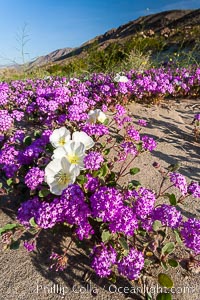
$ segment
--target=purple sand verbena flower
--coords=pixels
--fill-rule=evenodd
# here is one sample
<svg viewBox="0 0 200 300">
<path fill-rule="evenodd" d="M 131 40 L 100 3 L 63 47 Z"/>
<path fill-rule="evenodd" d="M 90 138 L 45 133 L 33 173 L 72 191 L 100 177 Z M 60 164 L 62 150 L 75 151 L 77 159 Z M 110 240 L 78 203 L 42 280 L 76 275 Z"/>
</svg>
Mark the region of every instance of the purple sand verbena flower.
<svg viewBox="0 0 200 300">
<path fill-rule="evenodd" d="M 174 186 L 178 188 L 183 196 L 185 196 L 187 193 L 187 183 L 185 177 L 181 174 L 173 172 L 172 172 L 169 174 L 170 180 L 173 184 Z"/>
</svg>

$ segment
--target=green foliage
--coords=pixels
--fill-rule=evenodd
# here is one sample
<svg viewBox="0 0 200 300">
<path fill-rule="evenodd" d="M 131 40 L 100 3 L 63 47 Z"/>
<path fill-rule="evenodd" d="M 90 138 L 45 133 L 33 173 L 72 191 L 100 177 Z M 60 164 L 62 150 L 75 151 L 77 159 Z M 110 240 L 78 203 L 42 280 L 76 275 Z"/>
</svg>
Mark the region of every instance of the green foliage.
<svg viewBox="0 0 200 300">
<path fill-rule="evenodd" d="M 175 259 L 169 259 L 168 262 L 169 265 L 174 268 L 177 268 L 179 264 L 178 263 Z"/>
<path fill-rule="evenodd" d="M 9 231 L 19 226 L 17 225 L 19 224 L 12 223 L 14 224 L 6 224 L 4 227 L 0 228 L 0 235 L 5 232 L 8 231 Z"/>
<path fill-rule="evenodd" d="M 172 288 L 174 284 L 170 276 L 166 274 L 162 273 L 161 272 L 158 276 L 158 281 L 161 286 L 168 288 Z"/>
<path fill-rule="evenodd" d="M 167 293 L 159 293 L 156 298 L 156 300 L 172 300 L 172 298 L 171 294 Z"/>
<path fill-rule="evenodd" d="M 110 232 L 106 230 L 103 230 L 101 235 L 102 241 L 103 242 L 107 242 L 111 237 L 112 236 Z"/>
<path fill-rule="evenodd" d="M 38 196 L 42 198 L 47 196 L 47 194 L 48 196 L 50 192 L 49 191 L 47 188 L 44 188 L 40 190 L 38 194 Z"/>
<path fill-rule="evenodd" d="M 130 173 L 131 175 L 135 175 L 140 172 L 140 169 L 136 167 L 137 168 L 132 168 L 130 169 Z"/>
<path fill-rule="evenodd" d="M 170 242 L 166 244 L 165 245 L 162 249 L 162 253 L 163 255 L 167 255 L 173 252 L 175 248 L 175 244 L 172 242 Z"/>
</svg>

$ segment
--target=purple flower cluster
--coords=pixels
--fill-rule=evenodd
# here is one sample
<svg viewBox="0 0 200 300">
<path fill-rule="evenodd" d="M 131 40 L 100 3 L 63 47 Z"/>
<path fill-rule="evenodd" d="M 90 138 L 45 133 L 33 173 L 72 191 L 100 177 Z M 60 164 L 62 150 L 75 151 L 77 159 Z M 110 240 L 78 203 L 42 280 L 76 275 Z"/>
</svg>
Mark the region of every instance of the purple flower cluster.
<svg viewBox="0 0 200 300">
<path fill-rule="evenodd" d="M 185 222 L 183 222 L 181 231 L 181 235 L 183 239 L 184 243 L 189 249 L 193 250 L 196 255 L 200 254 L 200 220 L 196 219 L 189 219 Z"/>
<path fill-rule="evenodd" d="M 157 146 L 156 141 L 152 138 L 147 136 L 143 136 L 142 139 L 142 141 L 143 149 L 147 151 L 147 150 L 149 151 L 153 151 L 156 147 Z"/>
<path fill-rule="evenodd" d="M 82 130 L 88 134 L 90 136 L 94 135 L 101 136 L 108 134 L 109 134 L 109 128 L 102 124 L 93 124 L 87 123 L 82 126 Z"/>
<path fill-rule="evenodd" d="M 92 213 L 93 217 L 96 218 L 96 217 L 100 218 L 105 222 L 109 221 L 108 222 L 117 220 L 120 213 L 120 211 L 123 207 L 123 197 L 121 193 L 116 189 L 111 187 L 100 187 L 90 198 Z"/>
<path fill-rule="evenodd" d="M 189 186 L 188 187 L 187 193 L 188 192 L 189 194 L 193 194 L 191 195 L 195 198 L 200 198 L 200 184 L 199 186 L 198 182 L 191 182 Z"/>
<path fill-rule="evenodd" d="M 170 180 L 173 184 L 174 186 L 178 188 L 183 196 L 185 196 L 187 193 L 187 183 L 185 177 L 181 174 L 173 172 L 172 172 L 168 175 L 170 176 Z"/>
<path fill-rule="evenodd" d="M 138 131 L 132 126 L 127 129 L 127 134 L 135 141 L 139 141 L 140 139 L 140 135 Z"/>
<path fill-rule="evenodd" d="M 0 132 L 5 133 L 13 126 L 13 119 L 10 115 L 7 110 L 0 110 Z"/>
<path fill-rule="evenodd" d="M 135 200 L 134 204 L 133 202 L 133 206 L 134 212 L 135 212 L 138 219 L 144 219 L 149 215 L 151 214 L 154 208 L 155 203 L 156 199 L 155 197 L 155 193 L 150 190 L 143 187 L 141 187 L 137 190 L 139 191 L 133 190 L 132 192 L 132 196 Z"/>
<path fill-rule="evenodd" d="M 28 172 L 25 177 L 25 184 L 31 189 L 29 190 L 33 190 L 37 188 L 39 184 L 40 185 L 43 182 L 44 178 L 44 171 L 39 169 L 38 167 L 35 167 L 31 168 Z"/>
<path fill-rule="evenodd" d="M 122 105 L 118 104 L 115 106 L 116 112 L 117 110 L 116 116 L 119 117 L 120 117 L 126 114 L 126 110 Z"/>
<path fill-rule="evenodd" d="M 133 248 L 131 248 L 128 255 L 124 257 L 118 262 L 117 261 L 118 270 L 120 274 L 126 277 L 130 280 L 136 280 L 139 278 L 141 271 L 144 266 L 144 258 L 143 253 Z"/>
<path fill-rule="evenodd" d="M 181 212 L 177 210 L 174 206 L 171 206 L 166 204 L 162 204 L 162 205 L 156 208 L 153 213 L 153 217 L 151 217 L 155 220 L 157 220 L 161 221 L 162 225 L 169 227 L 173 229 L 178 228 L 181 223 L 182 219 Z"/>
<path fill-rule="evenodd" d="M 112 233 L 121 232 L 128 236 L 132 236 L 134 233 L 134 232 L 138 227 L 138 222 L 134 213 L 131 207 L 125 206 L 121 209 L 121 210 L 118 218 L 109 224 L 109 229 Z"/>
<path fill-rule="evenodd" d="M 143 119 L 139 119 L 138 121 L 138 125 L 145 127 L 147 126 L 147 121 Z"/>
<path fill-rule="evenodd" d="M 25 248 L 26 248 L 28 252 L 31 252 L 35 250 L 36 248 L 36 246 L 35 241 L 24 241 L 24 244 L 23 244 Z"/>
<path fill-rule="evenodd" d="M 90 152 L 85 156 L 84 161 L 84 165 L 86 169 L 91 170 L 91 171 L 100 169 L 102 162 L 104 161 L 103 156 L 98 152 L 92 151 Z"/>
<path fill-rule="evenodd" d="M 8 178 L 10 178 L 14 177 L 15 174 L 18 169 L 19 169 L 20 165 L 17 158 L 19 152 L 12 146 L 5 144 L 3 148 L 0 152 L 0 164 L 3 165 L 2 169 L 5 173 Z"/>
<path fill-rule="evenodd" d="M 37 212 L 35 212 L 35 220 L 38 226 L 44 229 L 51 228 L 57 223 L 57 211 L 55 203 L 56 199 L 53 199 L 55 200 L 51 203 L 45 202 L 46 201 L 41 202 Z"/>
<path fill-rule="evenodd" d="M 96 274 L 100 276 L 101 277 L 106 277 L 110 275 L 112 271 L 112 267 L 116 262 L 117 255 L 116 251 L 111 247 L 113 246 L 107 246 L 102 243 L 100 244 L 102 245 L 96 246 L 94 247 L 92 253 L 91 252 L 92 260 L 91 267 L 95 270 Z"/>
<path fill-rule="evenodd" d="M 116 115 L 115 114 L 114 119 L 116 123 L 119 128 L 119 129 L 123 129 L 121 128 L 125 125 L 124 124 L 132 122 L 132 118 L 128 116 L 120 117 Z"/>
<path fill-rule="evenodd" d="M 24 116 L 24 112 L 16 110 L 13 110 L 11 116 L 12 118 L 18 120 L 16 121 L 21 121 L 22 120 Z"/>
<path fill-rule="evenodd" d="M 67 261 L 66 257 L 58 254 L 54 252 L 53 251 L 50 257 L 51 260 L 53 261 L 50 267 L 50 269 L 55 269 L 56 272 L 60 271 L 64 271 L 62 270 L 66 269 L 67 265 Z"/>
<path fill-rule="evenodd" d="M 27 201 L 21 204 L 21 206 L 18 210 L 17 218 L 21 224 L 28 228 L 30 228 L 30 224 L 29 221 L 33 216 L 35 219 L 36 215 L 36 214 L 41 204 L 38 197 L 34 197 L 34 198 Z"/>
<path fill-rule="evenodd" d="M 88 238 L 90 234 L 93 234 L 94 232 L 91 226 L 88 221 L 88 217 L 92 215 L 89 206 L 85 201 L 83 192 L 79 186 L 74 184 L 75 185 L 71 185 L 65 190 L 60 198 L 55 198 L 51 203 L 43 201 L 41 203 L 37 197 L 24 202 L 21 206 L 18 211 L 18 219 L 21 224 L 29 228 L 30 227 L 29 220 L 34 217 L 36 224 L 40 227 L 45 229 L 53 227 L 56 223 L 62 222 L 66 222 L 72 225 L 76 225 L 76 232 L 80 240 L 84 238 Z"/>
<path fill-rule="evenodd" d="M 89 174 L 86 174 L 87 181 L 84 185 L 84 188 L 88 190 L 90 192 L 95 192 L 99 186 L 100 182 L 99 184 L 99 179 L 97 178 L 92 177 L 92 175 L 88 173 Z"/>
<path fill-rule="evenodd" d="M 9 95 L 8 94 L 9 90 L 9 86 L 8 84 L 4 82 L 0 82 L 0 106 L 3 106 L 7 104 Z"/>
<path fill-rule="evenodd" d="M 195 114 L 194 116 L 194 120 L 199 121 L 200 121 L 200 114 Z"/>
<path fill-rule="evenodd" d="M 132 156 L 136 156 L 138 153 L 138 151 L 136 147 L 133 142 L 124 142 L 119 146 L 121 146 L 125 154 L 125 158 L 128 154 L 134 155 Z"/>
</svg>

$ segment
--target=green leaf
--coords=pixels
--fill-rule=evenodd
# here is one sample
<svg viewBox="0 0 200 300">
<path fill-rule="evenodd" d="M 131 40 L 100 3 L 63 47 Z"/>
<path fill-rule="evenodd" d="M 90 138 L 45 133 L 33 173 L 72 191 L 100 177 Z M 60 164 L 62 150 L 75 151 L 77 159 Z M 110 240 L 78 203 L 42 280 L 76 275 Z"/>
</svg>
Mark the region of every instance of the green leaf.
<svg viewBox="0 0 200 300">
<path fill-rule="evenodd" d="M 51 143 L 49 143 L 46 145 L 46 149 L 50 151 L 51 152 L 55 151 L 54 150 L 54 148 Z"/>
<path fill-rule="evenodd" d="M 161 260 L 161 265 L 164 270 L 168 270 L 168 266 L 167 266 L 166 262 L 162 261 Z"/>
<path fill-rule="evenodd" d="M 138 143 L 136 146 L 137 151 L 140 152 L 142 151 L 142 143 Z"/>
<path fill-rule="evenodd" d="M 13 229 L 19 226 L 18 225 L 18 224 L 13 223 L 11 224 L 6 224 L 4 227 L 0 228 L 0 235 L 5 232 Z"/>
<path fill-rule="evenodd" d="M 119 240 L 120 245 L 121 245 L 124 250 L 129 250 L 129 247 L 126 240 L 124 239 L 126 238 L 120 237 Z"/>
<path fill-rule="evenodd" d="M 151 260 L 147 259 L 145 259 L 144 264 L 146 266 L 150 265 L 152 262 Z"/>
<path fill-rule="evenodd" d="M 107 183 L 108 188 L 109 187 L 113 187 L 117 185 L 116 181 L 111 181 Z"/>
<path fill-rule="evenodd" d="M 180 233 L 176 230 L 174 230 L 175 235 L 177 243 L 182 244 L 182 240 L 180 236 Z"/>
<path fill-rule="evenodd" d="M 109 170 L 109 169 L 106 163 L 102 165 L 104 166 L 101 167 L 101 176 L 104 177 L 108 174 Z"/>
<path fill-rule="evenodd" d="M 102 219 L 97 217 L 95 220 L 98 222 L 102 222 Z"/>
<path fill-rule="evenodd" d="M 154 231 L 158 231 L 160 228 L 161 226 L 162 228 L 162 224 L 159 220 L 155 220 L 153 223 L 153 229 Z"/>
<path fill-rule="evenodd" d="M 109 176 L 108 180 L 111 181 L 113 181 L 114 180 L 116 175 L 115 172 L 112 171 L 109 175 Z"/>
<path fill-rule="evenodd" d="M 10 248 L 11 250 L 15 250 L 19 249 L 20 243 L 20 241 L 18 240 L 13 242 L 12 242 L 10 246 Z"/>
<path fill-rule="evenodd" d="M 174 194 L 170 194 L 169 199 L 171 205 L 176 205 L 177 203 L 176 196 Z"/>
<path fill-rule="evenodd" d="M 45 197 L 50 194 L 49 190 L 45 188 L 41 190 L 40 190 L 38 194 L 39 197 L 41 198 Z"/>
<path fill-rule="evenodd" d="M 105 230 L 104 229 L 101 235 L 102 242 L 105 242 L 109 240 L 112 235 L 109 231 Z"/>
<path fill-rule="evenodd" d="M 32 141 L 31 137 L 29 136 L 27 136 L 23 139 L 23 143 L 27 146 L 31 145 Z"/>
<path fill-rule="evenodd" d="M 29 221 L 29 224 L 33 227 L 37 227 L 37 224 L 36 224 L 33 216 Z"/>
<path fill-rule="evenodd" d="M 110 153 L 110 149 L 106 149 L 103 151 L 104 155 L 108 155 Z"/>
<path fill-rule="evenodd" d="M 39 138 L 41 135 L 39 130 L 36 130 L 34 133 L 34 137 Z"/>
<path fill-rule="evenodd" d="M 147 295 L 147 300 L 153 300 L 151 293 L 148 292 Z"/>
<path fill-rule="evenodd" d="M 116 275 L 113 273 L 109 276 L 111 277 L 107 277 L 109 278 L 107 279 L 113 283 L 116 283 L 117 279 Z"/>
<path fill-rule="evenodd" d="M 8 178 L 10 179 L 6 179 L 8 180 L 6 181 L 8 186 L 10 186 L 13 182 L 12 178 Z"/>
<path fill-rule="evenodd" d="M 86 176 L 82 175 L 79 175 L 77 178 L 78 183 L 80 183 L 82 185 L 87 182 L 87 180 Z"/>
<path fill-rule="evenodd" d="M 174 242 L 170 242 L 166 244 L 165 245 L 162 249 L 161 253 L 164 255 L 165 255 L 169 254 L 173 252 L 175 248 L 175 246 Z"/>
<path fill-rule="evenodd" d="M 169 265 L 174 268 L 177 268 L 179 264 L 175 259 L 169 259 L 168 262 Z"/>
<path fill-rule="evenodd" d="M 98 177 L 101 172 L 101 168 L 100 170 L 93 171 L 92 176 L 96 178 L 97 177 Z"/>
<path fill-rule="evenodd" d="M 141 186 L 141 183 L 140 182 L 136 180 L 132 180 L 128 185 L 128 188 L 131 189 L 135 189 L 135 187 Z"/>
<path fill-rule="evenodd" d="M 137 168 L 132 168 L 130 169 L 130 173 L 131 175 L 135 175 L 140 172 L 140 169 L 136 167 Z"/>
<path fill-rule="evenodd" d="M 135 232 L 138 232 L 136 233 L 144 237 L 144 235 L 145 237 L 147 233 L 146 230 L 145 230 L 141 228 L 139 229 Z"/>
<path fill-rule="evenodd" d="M 0 190 L 3 186 L 3 183 L 1 181 L 0 184 Z"/>
<path fill-rule="evenodd" d="M 104 125 L 108 125 L 109 121 L 108 117 L 103 123 Z"/>
<path fill-rule="evenodd" d="M 172 300 L 172 298 L 171 294 L 167 293 L 159 293 L 156 298 L 156 300 Z"/>
<path fill-rule="evenodd" d="M 171 193 L 173 194 L 166 193 L 165 196 L 169 198 L 170 204 L 174 206 L 177 205 L 177 202 L 175 194 Z"/>
<path fill-rule="evenodd" d="M 170 276 L 166 274 L 162 273 L 161 272 L 158 276 L 158 281 L 161 286 L 168 288 L 172 288 L 173 286 L 174 285 L 172 280 Z"/>
</svg>

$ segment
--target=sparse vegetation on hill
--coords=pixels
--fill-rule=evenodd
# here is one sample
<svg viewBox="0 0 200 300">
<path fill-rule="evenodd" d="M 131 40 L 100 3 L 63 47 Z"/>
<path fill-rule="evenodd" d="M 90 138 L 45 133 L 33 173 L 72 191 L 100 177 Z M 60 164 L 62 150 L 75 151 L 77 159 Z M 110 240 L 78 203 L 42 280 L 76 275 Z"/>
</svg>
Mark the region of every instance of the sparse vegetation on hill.
<svg viewBox="0 0 200 300">
<path fill-rule="evenodd" d="M 85 43 L 81 46 L 73 49 L 67 48 L 55 51 L 30 63 L 26 64 L 23 68 L 26 73 L 26 77 L 32 77 L 52 75 L 79 76 L 81 74 L 95 72 L 108 72 L 126 70 L 131 68 L 140 69 L 155 67 L 159 67 L 168 62 L 176 67 L 187 66 L 192 64 L 199 65 L 200 61 L 200 10 L 186 11 L 176 10 L 143 17 L 111 30 L 102 35 L 97 37 L 92 40 Z M 8 68 L 0 71 L 0 75 L 2 79 L 17 78 L 24 78 L 23 70 L 17 70 Z"/>
</svg>

